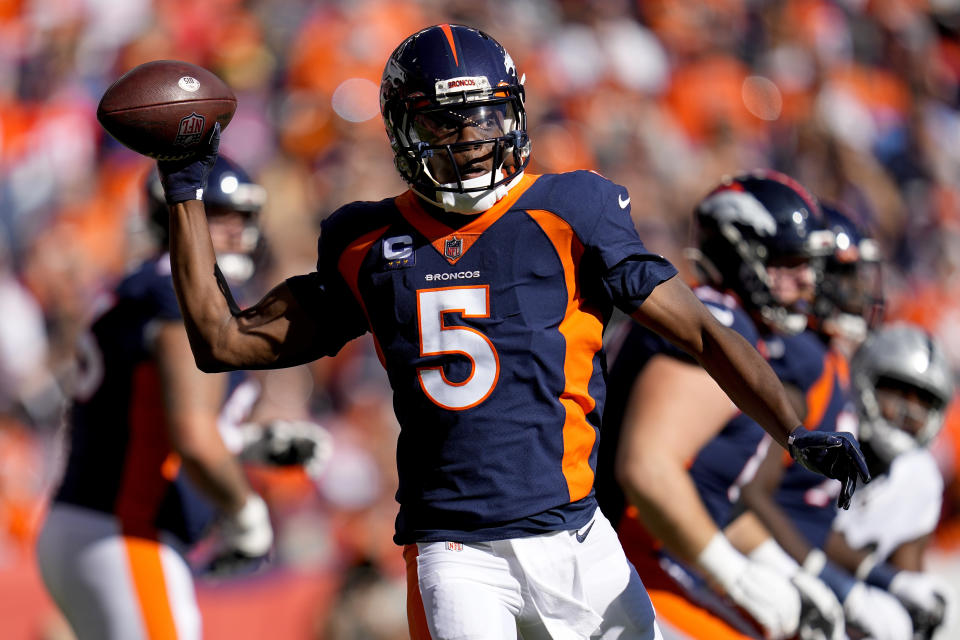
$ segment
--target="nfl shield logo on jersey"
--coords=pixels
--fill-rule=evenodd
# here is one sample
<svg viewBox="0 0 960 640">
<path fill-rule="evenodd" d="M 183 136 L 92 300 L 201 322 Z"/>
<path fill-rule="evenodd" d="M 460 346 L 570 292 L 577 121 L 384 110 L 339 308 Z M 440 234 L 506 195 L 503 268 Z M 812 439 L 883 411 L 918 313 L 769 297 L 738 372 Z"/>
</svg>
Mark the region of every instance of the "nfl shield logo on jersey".
<svg viewBox="0 0 960 640">
<path fill-rule="evenodd" d="M 454 260 L 460 257 L 463 249 L 463 239 L 455 236 L 445 240 L 444 249 L 444 254 L 446 258 Z"/>
<path fill-rule="evenodd" d="M 199 143 L 205 122 L 205 117 L 194 112 L 180 120 L 178 133 L 175 139 L 174 145 L 188 146 Z"/>
</svg>

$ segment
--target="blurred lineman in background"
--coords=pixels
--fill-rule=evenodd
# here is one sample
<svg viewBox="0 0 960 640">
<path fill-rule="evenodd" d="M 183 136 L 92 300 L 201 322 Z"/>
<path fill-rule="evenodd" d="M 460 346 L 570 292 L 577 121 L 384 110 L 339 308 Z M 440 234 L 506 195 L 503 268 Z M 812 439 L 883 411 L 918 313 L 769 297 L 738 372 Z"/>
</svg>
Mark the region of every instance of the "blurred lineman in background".
<svg viewBox="0 0 960 640">
<path fill-rule="evenodd" d="M 209 570 L 220 573 L 252 568 L 270 552 L 273 535 L 266 504 L 249 486 L 239 462 L 223 443 L 217 420 L 231 384 L 226 375 L 203 374 L 195 367 L 172 284 L 167 246 L 168 220 L 157 176 L 147 182 L 153 229 L 159 250 L 136 267 L 99 306 L 88 331 L 79 342 L 77 374 L 73 384 L 74 401 L 69 422 L 67 464 L 36 547 L 45 586 L 80 639 L 201 638 L 201 623 L 186 553 L 218 519 L 219 545 Z M 266 194 L 240 167 L 223 157 L 211 169 L 209 185 L 204 194 L 214 250 L 227 278 L 239 287 L 253 275 L 259 232 L 256 220 Z M 239 445 L 248 445 L 248 457 L 268 460 L 265 431 L 238 430 Z M 314 458 L 313 443 L 287 438 L 286 444 L 310 451 L 298 461 Z"/>
<path fill-rule="evenodd" d="M 810 328 L 796 335 L 770 335 L 764 342 L 773 367 L 793 398 L 806 428 L 824 432 L 857 432 L 857 418 L 850 383 L 848 353 L 864 340 L 879 305 L 879 255 L 871 239 L 851 220 L 833 207 L 821 205 L 827 226 L 834 233 L 835 245 L 818 271 L 821 284 L 811 301 Z M 760 547 L 755 554 L 783 572 L 794 574 L 801 568 L 828 584 L 843 606 L 845 621 L 852 633 L 864 633 L 878 640 L 909 640 L 911 632 L 910 618 L 898 601 L 876 586 L 858 581 L 851 571 L 828 561 L 824 553 L 837 512 L 834 501 L 840 486 L 784 459 L 777 451 L 771 450 L 762 457 L 754 477 L 745 484 L 740 495 L 744 506 L 750 510 L 729 528 L 735 537 L 755 514 L 771 532 L 782 549 Z"/>
<path fill-rule="evenodd" d="M 834 532 L 826 546 L 828 554 L 868 583 L 878 585 L 901 599 L 912 618 L 915 638 L 928 640 L 946 620 L 956 602 L 956 594 L 936 577 L 923 572 L 923 556 L 940 516 L 944 482 L 928 446 L 943 426 L 945 410 L 954 393 L 954 378 L 942 347 L 925 331 L 913 325 L 897 324 L 884 327 L 872 334 L 856 353 L 851 364 L 851 377 L 860 423 L 860 440 L 874 480 L 859 491 L 848 512 L 839 513 L 834 523 Z"/>
<path fill-rule="evenodd" d="M 752 551 L 759 547 L 784 554 L 761 528 L 741 551 L 735 548 L 722 531 L 736 515 L 734 508 L 742 485 L 749 480 L 771 443 L 757 423 L 739 410 L 696 361 L 644 327 L 633 326 L 623 341 L 610 370 L 610 396 L 604 423 L 598 491 L 601 506 L 618 522 L 621 541 L 646 584 L 660 616 L 679 632 L 697 638 L 753 638 L 759 632 L 769 638 L 793 637 L 812 608 L 819 623 L 842 634 L 842 612 L 825 585 L 796 571 L 788 577 L 770 567 Z M 774 334 L 796 334 L 806 326 L 806 311 L 819 275 L 816 264 L 832 251 L 834 239 L 814 198 L 790 177 L 771 171 L 759 171 L 726 179 L 695 207 L 697 246 L 689 252 L 700 272 L 701 284 L 694 291 L 718 320 L 760 347 Z M 719 586 L 722 596 L 713 592 L 708 585 Z"/>
<path fill-rule="evenodd" d="M 669 261 L 646 250 L 634 229 L 627 190 L 589 171 L 541 175 L 525 174 L 530 151 L 525 122 L 523 83 L 509 54 L 491 36 L 469 27 L 441 23 L 410 35 L 390 56 L 381 82 L 381 110 L 399 171 L 411 189 L 392 199 L 347 204 L 323 221 L 317 271 L 285 280 L 254 307 L 239 311 L 218 290 L 203 203 L 195 197 L 216 157 L 220 134 L 216 128 L 207 155 L 186 163 L 159 163 L 170 211 L 173 275 L 197 362 L 205 370 L 284 367 L 337 353 L 348 341 L 371 331 L 391 383 L 398 420 L 399 511 L 395 538 L 408 561 L 409 621 L 413 638 L 660 638 L 648 596 L 596 502 L 593 489 L 599 428 L 604 404 L 603 330 L 615 305 L 693 355 L 774 437 L 807 465 L 843 479 L 848 500 L 857 476 L 868 477 L 854 438 L 805 433 L 775 375 L 750 343 L 715 319 L 682 282 Z"/>
</svg>

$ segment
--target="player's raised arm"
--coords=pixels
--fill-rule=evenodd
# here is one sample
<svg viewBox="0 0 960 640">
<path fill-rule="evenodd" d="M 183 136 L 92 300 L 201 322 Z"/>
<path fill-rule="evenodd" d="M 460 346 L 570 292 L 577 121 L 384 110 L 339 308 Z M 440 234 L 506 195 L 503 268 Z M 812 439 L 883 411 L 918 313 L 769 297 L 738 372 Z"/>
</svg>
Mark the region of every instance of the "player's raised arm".
<svg viewBox="0 0 960 640">
<path fill-rule="evenodd" d="M 843 487 L 839 501 L 841 507 L 847 508 L 859 475 L 865 482 L 869 477 L 865 461 L 852 436 L 842 433 L 809 432 L 802 427 L 786 391 L 765 359 L 740 334 L 720 324 L 680 279 L 675 277 L 659 285 L 634 314 L 634 319 L 667 338 L 691 354 L 716 381 L 738 407 L 753 418 L 802 464 L 823 475 L 841 480 Z"/>
<path fill-rule="evenodd" d="M 287 283 L 278 285 L 253 307 L 241 311 L 234 303 L 224 280 L 216 275 L 216 261 L 201 197 L 210 170 L 216 160 L 219 143 L 218 125 L 211 136 L 209 148 L 201 155 L 179 163 L 159 162 L 158 167 L 170 212 L 170 254 L 173 280 L 194 356 L 200 369 L 207 372 L 235 369 L 274 368 L 305 363 L 316 358 L 314 325 L 294 297 Z"/>
</svg>

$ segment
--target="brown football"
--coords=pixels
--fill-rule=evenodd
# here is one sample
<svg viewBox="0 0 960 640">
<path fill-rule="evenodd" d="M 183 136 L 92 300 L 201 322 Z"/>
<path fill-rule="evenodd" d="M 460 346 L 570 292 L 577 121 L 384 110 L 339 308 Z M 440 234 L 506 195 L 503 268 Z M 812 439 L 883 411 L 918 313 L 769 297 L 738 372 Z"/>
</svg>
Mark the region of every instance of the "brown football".
<svg viewBox="0 0 960 640">
<path fill-rule="evenodd" d="M 182 61 L 159 60 L 142 64 L 125 73 L 106 90 L 98 105 L 97 118 L 106 131 L 118 141 L 138 153 L 161 160 L 176 160 L 192 156 L 208 138 L 216 121 L 223 129 L 229 124 L 235 112 L 237 103 L 234 93 L 221 79 L 205 68 Z"/>
</svg>

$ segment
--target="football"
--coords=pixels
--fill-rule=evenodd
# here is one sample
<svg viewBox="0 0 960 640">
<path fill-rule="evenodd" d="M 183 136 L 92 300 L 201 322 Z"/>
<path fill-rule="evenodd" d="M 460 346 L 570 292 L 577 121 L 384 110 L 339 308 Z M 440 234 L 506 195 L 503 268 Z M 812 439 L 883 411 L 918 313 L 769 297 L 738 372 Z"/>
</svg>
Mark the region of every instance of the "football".
<svg viewBox="0 0 960 640">
<path fill-rule="evenodd" d="M 159 60 L 142 64 L 125 73 L 108 88 L 100 100 L 97 111 L 97 119 L 108 133 L 123 145 L 141 154 L 160 160 L 178 160 L 192 156 L 208 138 L 216 121 L 224 129 L 232 119 L 237 103 L 234 93 L 222 80 L 209 70 L 187 62 L 170 60 Z"/>
</svg>

